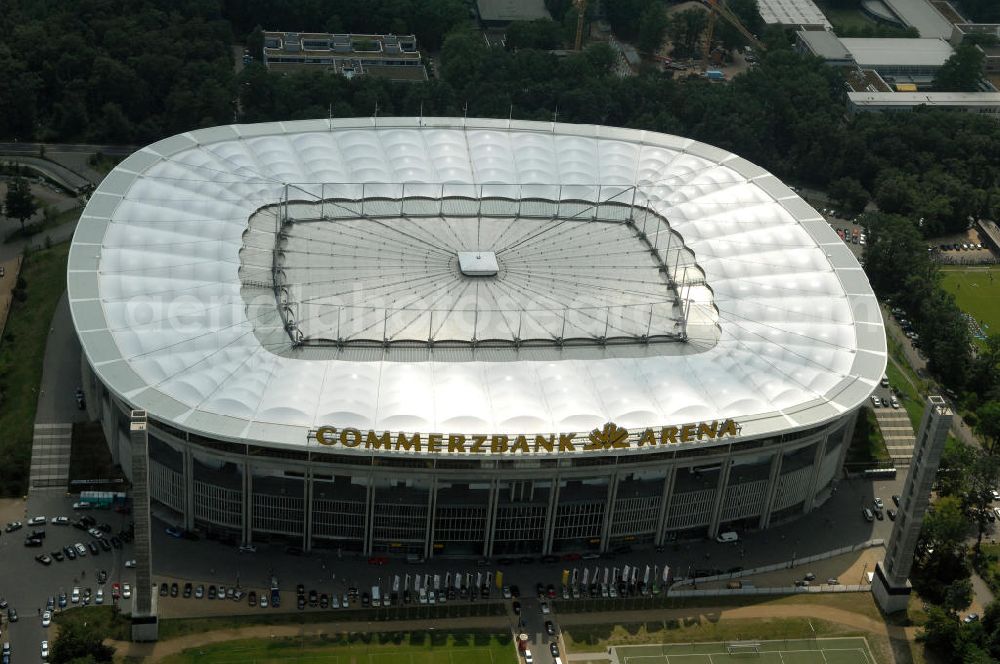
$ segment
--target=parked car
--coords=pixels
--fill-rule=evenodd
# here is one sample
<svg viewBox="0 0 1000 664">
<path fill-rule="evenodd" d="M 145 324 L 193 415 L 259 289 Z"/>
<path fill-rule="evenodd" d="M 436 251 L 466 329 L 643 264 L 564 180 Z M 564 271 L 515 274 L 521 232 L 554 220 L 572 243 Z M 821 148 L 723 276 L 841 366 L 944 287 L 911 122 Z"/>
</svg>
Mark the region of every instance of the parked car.
<svg viewBox="0 0 1000 664">
<path fill-rule="evenodd" d="M 875 518 L 873 511 L 869 507 L 864 507 L 862 511 L 864 517 L 867 522 L 873 522 Z"/>
</svg>

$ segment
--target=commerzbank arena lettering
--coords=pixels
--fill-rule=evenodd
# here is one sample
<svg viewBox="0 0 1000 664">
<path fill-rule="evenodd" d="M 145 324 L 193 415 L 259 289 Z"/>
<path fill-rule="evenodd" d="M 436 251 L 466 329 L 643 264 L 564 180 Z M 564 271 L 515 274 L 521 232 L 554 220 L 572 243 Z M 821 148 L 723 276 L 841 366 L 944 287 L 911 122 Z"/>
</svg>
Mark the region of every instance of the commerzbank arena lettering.
<svg viewBox="0 0 1000 664">
<path fill-rule="evenodd" d="M 739 436 L 741 427 L 734 419 L 646 429 L 635 434 L 613 423 L 594 429 L 585 437 L 575 432 L 552 434 L 525 435 L 489 434 L 396 433 L 324 426 L 310 432 L 309 437 L 322 445 L 365 450 L 440 454 L 518 455 L 596 452 L 623 449 L 664 446 L 712 441 Z"/>
</svg>

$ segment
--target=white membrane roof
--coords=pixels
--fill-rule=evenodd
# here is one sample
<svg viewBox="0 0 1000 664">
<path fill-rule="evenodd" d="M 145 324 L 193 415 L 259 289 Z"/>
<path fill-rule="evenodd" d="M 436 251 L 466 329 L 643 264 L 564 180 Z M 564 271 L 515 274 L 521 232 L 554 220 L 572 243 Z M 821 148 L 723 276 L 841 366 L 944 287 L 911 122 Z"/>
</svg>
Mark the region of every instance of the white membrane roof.
<svg viewBox="0 0 1000 664">
<path fill-rule="evenodd" d="M 825 423 L 861 405 L 881 377 L 886 363 L 885 333 L 877 303 L 859 263 L 822 217 L 770 173 L 724 150 L 676 136 L 600 126 L 452 118 L 367 118 L 224 126 L 174 136 L 139 150 L 115 168 L 93 194 L 76 230 L 69 258 L 68 287 L 73 320 L 91 366 L 111 391 L 155 418 L 200 435 L 279 446 L 306 446 L 309 431 L 323 425 L 379 431 L 472 434 L 540 434 L 587 431 L 610 421 L 630 430 L 732 418 L 740 423 L 742 437 L 779 433 Z M 322 192 L 321 183 L 401 183 L 464 187 L 468 191 L 516 187 L 543 199 L 599 202 L 607 191 L 632 191 L 680 236 L 705 278 L 678 290 L 697 307 L 690 319 L 716 336 L 662 344 L 509 350 L 379 350 L 370 354 L 330 350 L 301 355 L 277 334 L 272 345 L 247 314 L 267 307 L 250 306 L 240 257 L 251 216 L 284 200 L 286 185 Z M 582 226 L 564 236 L 549 232 L 551 247 L 586 244 Z M 265 279 L 258 300 L 275 297 Z"/>
</svg>

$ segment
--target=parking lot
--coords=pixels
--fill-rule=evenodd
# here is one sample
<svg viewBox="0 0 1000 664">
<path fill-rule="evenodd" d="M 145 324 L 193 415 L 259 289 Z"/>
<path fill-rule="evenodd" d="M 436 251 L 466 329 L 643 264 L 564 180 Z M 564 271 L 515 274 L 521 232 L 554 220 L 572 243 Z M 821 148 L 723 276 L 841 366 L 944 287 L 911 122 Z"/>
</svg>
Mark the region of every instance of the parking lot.
<svg viewBox="0 0 1000 664">
<path fill-rule="evenodd" d="M 503 572 L 503 586 L 520 586 L 520 615 L 513 612 L 513 598 L 507 601 L 511 631 L 527 634 L 536 662 L 552 662 L 545 620 L 552 620 L 556 632 L 560 597 L 547 605 L 552 613 L 544 614 L 535 592 L 537 582 L 560 589 L 564 569 L 581 581 L 585 568 L 603 577 L 605 567 L 612 576 L 626 565 L 638 569 L 641 581 L 646 564 L 660 571 L 667 564 L 674 578 L 684 577 L 699 569 L 749 568 L 809 555 L 874 538 L 888 538 L 892 523 L 889 519 L 866 521 L 860 511 L 878 495 L 890 507 L 892 495 L 900 492 L 903 475 L 892 481 L 842 480 L 825 504 L 798 520 L 760 532 L 741 533 L 737 543 L 721 543 L 709 540 L 670 543 L 660 552 L 649 549 L 603 556 L 597 560 L 568 559 L 545 562 L 538 556 L 478 562 L 470 559 L 434 559 L 413 564 L 399 558 L 380 559 L 354 555 L 338 556 L 336 551 L 312 551 L 299 556 L 286 553 L 284 546 L 259 546 L 255 552 L 240 553 L 239 548 L 205 540 L 192 541 L 167 535 L 168 523 L 153 520 L 154 580 L 168 583 L 167 596 L 159 599 L 160 614 L 162 618 L 242 614 L 250 612 L 297 611 L 296 585 L 302 584 L 306 600 L 303 611 L 320 611 L 319 595 L 341 595 L 353 586 L 359 593 L 351 608 L 361 606 L 362 595 L 376 585 L 391 596 L 396 576 L 401 580 L 396 601 L 402 603 L 402 590 L 414 587 L 416 577 L 432 585 L 436 573 L 442 588 L 449 575 L 478 581 L 490 573 Z M 96 575 L 99 569 L 108 571 L 107 589 L 114 583 L 134 583 L 132 571 L 123 564 L 131 557 L 130 546 L 44 566 L 34 560 L 35 555 L 77 542 L 87 543 L 94 538 L 71 526 L 46 525 L 45 546 L 41 549 L 24 547 L 24 529 L 0 536 L 0 549 L 5 554 L 6 571 L 2 594 L 19 613 L 21 621 L 3 629 L 15 652 L 37 652 L 45 633 L 38 614 L 47 597 L 72 592 L 74 585 L 97 591 Z M 73 497 L 60 492 L 33 492 L 27 510 L 18 515 L 72 516 Z M 246 594 L 237 602 L 194 598 L 197 585 L 231 588 L 239 588 Z M 114 533 L 127 526 L 130 517 L 106 509 L 89 512 L 100 522 L 107 521 Z M 269 593 L 272 576 L 277 577 L 281 590 L 281 607 L 261 608 L 259 598 Z M 249 607 L 248 592 L 257 591 L 257 606 Z M 184 584 L 192 583 L 192 597 L 184 598 Z M 316 606 L 310 606 L 309 593 L 316 590 Z M 411 604 L 418 606 L 418 593 L 411 592 Z M 177 582 L 177 597 L 170 597 L 172 583 Z M 501 592 L 493 588 L 490 597 L 497 600 Z"/>
<path fill-rule="evenodd" d="M 40 641 L 47 639 L 48 629 L 42 626 L 41 613 L 45 609 L 47 598 L 53 597 L 58 605 L 59 594 L 66 594 L 66 608 L 72 608 L 71 596 L 75 587 L 80 587 L 81 597 L 89 587 L 94 602 L 99 589 L 104 588 L 104 603 L 112 604 L 111 584 L 135 583 L 132 570 L 125 567 L 125 561 L 131 558 L 131 545 L 127 543 L 107 551 L 98 546 L 98 554 L 94 555 L 87 545 L 98 538 L 71 525 L 56 525 L 51 523 L 51 518 L 65 516 L 71 522 L 84 513 L 92 516 L 98 524 L 105 523 L 112 529 L 102 538 L 107 538 L 128 527 L 131 517 L 108 510 L 96 510 L 75 514 L 72 508 L 73 498 L 61 491 L 36 491 L 31 495 L 25 511 L 23 501 L 8 505 L 1 516 L 3 525 L 15 520 L 24 524 L 20 529 L 0 535 L 0 553 L 4 561 L 4 572 L 0 595 L 18 615 L 18 622 L 11 623 L 5 610 L 2 617 L 4 642 L 10 642 L 13 660 L 40 659 Z M 45 530 L 43 547 L 25 547 L 25 536 L 33 530 Z M 69 560 L 62 548 L 82 543 L 88 553 Z M 64 560 L 44 565 L 34 559 L 37 555 L 61 552 Z M 28 526 L 26 521 L 33 516 L 46 516 L 46 526 Z M 102 569 L 108 574 L 105 583 L 98 583 L 98 575 Z"/>
</svg>

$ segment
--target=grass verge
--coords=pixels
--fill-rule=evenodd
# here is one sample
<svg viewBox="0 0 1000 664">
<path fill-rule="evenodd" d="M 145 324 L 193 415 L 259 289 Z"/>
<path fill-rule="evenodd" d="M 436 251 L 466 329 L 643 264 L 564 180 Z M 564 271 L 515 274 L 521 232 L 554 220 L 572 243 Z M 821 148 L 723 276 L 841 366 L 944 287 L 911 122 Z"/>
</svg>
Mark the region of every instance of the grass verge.
<svg viewBox="0 0 1000 664">
<path fill-rule="evenodd" d="M 871 464 L 877 462 L 888 461 L 890 457 L 883 436 L 879 427 L 873 410 L 867 407 L 863 407 L 854 430 L 852 440 L 846 456 L 845 463 L 862 465 Z"/>
<path fill-rule="evenodd" d="M 516 664 L 517 658 L 509 637 L 485 632 L 474 632 L 453 634 L 428 631 L 413 632 L 392 632 L 377 634 L 333 634 L 317 637 L 265 638 L 236 640 L 200 646 L 160 660 L 172 664 L 247 661 L 273 661 L 277 662 L 312 661 L 324 661 L 347 664 L 351 662 L 365 662 L 369 664 L 394 664 L 400 662 L 411 664 Z"/>
<path fill-rule="evenodd" d="M 267 613 L 212 617 L 165 619 L 160 621 L 159 636 L 163 640 L 205 632 L 254 626 L 300 625 L 329 622 L 384 622 L 387 630 L 391 630 L 392 624 L 385 609 L 357 609 L 345 611 L 312 611 L 292 613 Z M 394 619 L 407 620 L 427 620 L 479 616 L 500 615 L 504 613 L 503 604 L 489 603 L 437 605 L 433 607 L 419 606 L 403 606 L 391 610 Z"/>
<path fill-rule="evenodd" d="M 8 234 L 4 239 L 4 243 L 9 242 L 19 239 L 31 237 L 70 222 L 76 222 L 82 213 L 84 207 L 80 206 L 54 214 L 40 221 L 32 223 L 26 225 L 23 230 L 19 228 Z"/>
<path fill-rule="evenodd" d="M 117 640 L 126 640 L 130 638 L 131 627 L 129 618 L 120 614 L 116 614 L 111 606 L 92 606 L 81 609 L 73 609 L 60 612 L 55 615 L 54 620 L 57 626 L 66 626 L 72 624 L 83 626 L 105 638 Z"/>
<path fill-rule="evenodd" d="M 26 284 L 26 301 L 14 301 L 4 336 L 0 343 L 0 430 L 4 434 L 0 439 L 0 456 L 4 461 L 0 466 L 0 496 L 22 496 L 26 488 L 30 461 L 33 426 L 48 330 L 58 301 L 65 290 L 66 280 L 66 267 L 69 244 L 65 243 L 48 249 L 30 253 L 24 260 L 20 274 Z"/>
</svg>

